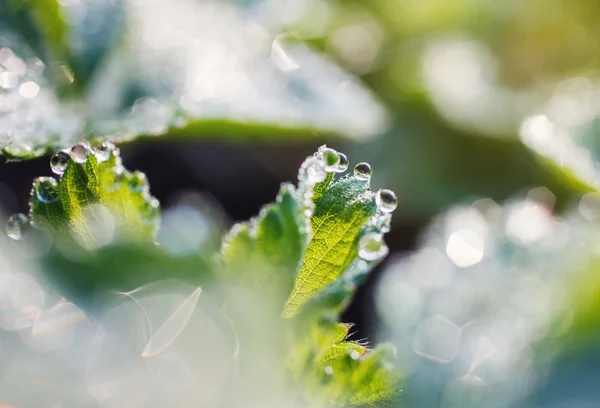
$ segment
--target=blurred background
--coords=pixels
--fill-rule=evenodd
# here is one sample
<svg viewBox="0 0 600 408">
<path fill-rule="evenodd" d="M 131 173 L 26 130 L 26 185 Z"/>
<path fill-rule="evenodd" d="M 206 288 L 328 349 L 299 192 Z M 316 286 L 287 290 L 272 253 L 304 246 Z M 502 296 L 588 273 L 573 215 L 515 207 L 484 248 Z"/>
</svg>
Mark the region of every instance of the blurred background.
<svg viewBox="0 0 600 408">
<path fill-rule="evenodd" d="M 423 237 L 435 217 L 458 205 L 467 206 L 486 197 L 501 205 L 508 199 L 528 197 L 552 215 L 569 214 L 584 194 L 599 186 L 596 160 L 600 151 L 596 135 L 600 106 L 600 3 L 588 0 L 532 0 L 526 1 L 444 0 L 271 0 L 191 1 L 59 0 L 56 7 L 64 25 L 46 25 L 47 31 L 35 29 L 36 21 L 57 11 L 38 11 L 33 17 L 17 7 L 2 17 L 0 28 L 0 129 L 6 132 L 4 147 L 35 152 L 37 135 L 46 131 L 46 122 L 69 131 L 55 137 L 62 142 L 109 132 L 124 140 L 137 133 L 146 136 L 121 146 L 125 167 L 146 172 L 153 193 L 167 209 L 185 193 L 198 193 L 227 224 L 248 219 L 274 198 L 282 181 L 295 181 L 300 163 L 323 143 L 347 154 L 352 164 L 365 160 L 373 166 L 372 188 L 390 188 L 400 197 L 391 232 L 385 236 L 391 255 L 371 275 L 342 319 L 357 323 L 357 338 L 389 339 L 388 318 L 377 311 L 377 285 L 384 271 L 429 241 Z M 0 208 L 2 213 L 27 212 L 32 178 L 51 174 L 48 156 L 0 165 Z M 17 117 L 47 92 L 64 106 L 39 118 Z M 593 382 L 578 384 L 579 406 L 572 401 L 539 406 L 593 407 L 598 405 Z M 581 378 L 599 378 L 597 346 L 586 364 L 566 361 L 582 370 Z M 28 64 L 27 73 L 17 78 L 7 62 L 8 48 Z M 43 61 L 49 50 L 60 58 L 45 63 L 44 73 L 33 73 L 30 56 L 37 55 Z M 90 119 L 84 126 L 60 114 L 83 111 Z M 408 406 L 436 406 L 443 398 L 438 396 L 429 401 L 417 396 Z M 451 330 L 438 321 L 430 321 L 435 330 Z M 9 121 L 33 122 L 15 130 Z M 537 216 L 524 214 L 520 220 L 525 226 Z M 11 36 L 14 31 L 23 35 L 16 43 Z M 17 88 L 20 100 L 8 100 Z M 463 259 L 455 267 L 472 265 Z M 21 50 L 9 45 L 27 43 Z M 12 2 L 4 0 L 5 12 Z"/>
</svg>

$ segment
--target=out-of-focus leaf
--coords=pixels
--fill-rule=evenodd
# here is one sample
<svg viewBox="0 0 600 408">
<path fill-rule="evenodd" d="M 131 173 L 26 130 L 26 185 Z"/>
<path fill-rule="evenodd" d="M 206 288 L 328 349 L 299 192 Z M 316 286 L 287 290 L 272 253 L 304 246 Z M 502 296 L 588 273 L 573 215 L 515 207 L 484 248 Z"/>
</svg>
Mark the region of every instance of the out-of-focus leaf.
<svg viewBox="0 0 600 408">
<path fill-rule="evenodd" d="M 34 157 L 75 143 L 82 134 L 96 143 L 104 140 L 127 141 L 142 136 L 170 135 L 174 137 L 220 136 L 227 137 L 310 137 L 314 135 L 342 135 L 364 141 L 386 128 L 386 112 L 373 95 L 352 76 L 337 67 L 326 57 L 300 44 L 292 44 L 270 34 L 263 27 L 241 15 L 234 6 L 208 0 L 200 3 L 187 0 L 150 4 L 136 0 L 119 2 L 123 20 L 122 41 L 114 42 L 111 50 L 99 51 L 103 59 L 84 58 L 90 38 L 107 38 L 118 34 L 100 35 L 108 16 L 75 12 L 78 5 L 65 5 L 64 16 L 74 29 L 96 30 L 94 36 L 77 35 L 76 40 L 84 42 L 77 48 L 86 62 L 95 61 L 95 66 L 74 65 L 76 76 L 83 72 L 90 76 L 78 81 L 66 67 L 67 80 L 88 85 L 79 98 L 60 102 L 56 95 L 57 87 L 47 84 L 38 69 L 27 63 L 22 73 L 10 71 L 11 85 L 0 97 L 6 104 L 0 103 L 0 150 L 11 159 Z M 24 63 L 29 61 L 28 45 L 7 38 L 5 46 L 11 54 Z M 89 17 L 100 25 L 85 23 Z M 43 60 L 48 65 L 57 62 Z"/>
<path fill-rule="evenodd" d="M 13 31 L 15 35 L 25 40 L 32 49 L 44 56 L 43 60 L 64 60 L 68 55 L 68 45 L 67 41 L 68 29 L 59 2 L 55 0 L 44 1 L 40 0 L 25 1 L 21 0 L 3 0 L 0 4 L 0 28 L 9 31 Z M 10 34 L 7 32 L 3 32 L 0 36 Z"/>
<path fill-rule="evenodd" d="M 342 407 L 386 404 L 401 392 L 400 375 L 394 370 L 395 350 L 390 345 L 382 345 L 371 351 L 364 345 L 346 339 L 351 326 L 336 323 L 328 319 L 320 319 L 309 327 L 292 350 L 289 363 L 296 380 L 304 385 L 308 391 L 306 395 L 314 406 Z"/>
<path fill-rule="evenodd" d="M 259 292 L 264 292 L 271 296 L 278 297 L 276 293 L 283 293 L 281 303 L 292 286 L 297 269 L 303 257 L 307 241 L 307 235 L 302 204 L 293 186 L 285 184 L 278 195 L 276 203 L 264 207 L 256 218 L 247 223 L 237 224 L 225 239 L 222 252 L 222 258 L 225 265 L 224 273 L 228 275 L 233 284 L 245 283 Z"/>
<path fill-rule="evenodd" d="M 202 287 L 211 288 L 214 283 L 214 265 L 210 259 L 210 255 L 202 251 L 182 257 L 176 257 L 153 244 L 140 245 L 139 243 L 119 243 L 121 244 L 103 247 L 90 252 L 78 252 L 74 256 L 63 250 L 55 249 L 41 258 L 41 264 L 45 279 L 51 287 L 57 288 L 62 294 L 80 307 L 91 311 L 102 310 L 105 300 L 116 293 L 127 293 L 145 285 L 171 279 Z"/>
</svg>

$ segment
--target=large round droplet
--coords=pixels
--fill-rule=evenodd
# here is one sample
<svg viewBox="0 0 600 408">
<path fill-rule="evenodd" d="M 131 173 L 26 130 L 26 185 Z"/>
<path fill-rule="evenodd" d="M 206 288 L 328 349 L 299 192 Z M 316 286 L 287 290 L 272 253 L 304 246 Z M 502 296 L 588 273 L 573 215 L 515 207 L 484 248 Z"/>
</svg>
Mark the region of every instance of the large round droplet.
<svg viewBox="0 0 600 408">
<path fill-rule="evenodd" d="M 377 192 L 376 197 L 376 203 L 379 210 L 384 213 L 391 213 L 396 209 L 398 204 L 398 200 L 394 192 L 390 190 L 386 189 L 382 189 Z"/>
<path fill-rule="evenodd" d="M 370 179 L 373 172 L 371 167 L 370 164 L 369 164 L 365 162 L 361 162 L 356 165 L 354 169 L 354 175 L 357 179 L 365 181 Z"/>
<path fill-rule="evenodd" d="M 374 261 L 379 259 L 383 257 L 388 253 L 388 249 L 383 239 L 382 235 L 377 233 L 372 232 L 364 235 L 359 241 L 359 248 L 358 253 L 361 258 L 367 261 Z"/>
<path fill-rule="evenodd" d="M 51 157 L 50 163 L 52 171 L 56 174 L 62 175 L 66 169 L 69 164 L 70 158 L 69 154 L 65 151 L 59 151 Z"/>
<path fill-rule="evenodd" d="M 7 221 L 6 228 L 6 232 L 9 237 L 15 240 L 20 240 L 24 239 L 27 235 L 29 231 L 30 227 L 30 223 L 29 219 L 26 215 L 21 213 L 18 213 L 11 216 Z"/>
<path fill-rule="evenodd" d="M 128 186 L 131 191 L 136 192 L 143 192 L 147 185 L 147 180 L 145 174 L 141 172 L 137 171 L 131 174 L 128 182 Z"/>
<path fill-rule="evenodd" d="M 70 155 L 73 160 L 77 163 L 81 164 L 85 163 L 88 159 L 90 152 L 90 150 L 86 144 L 82 143 L 78 143 L 71 148 Z"/>
<path fill-rule="evenodd" d="M 57 183 L 54 178 L 46 177 L 41 177 L 36 180 L 34 190 L 35 188 L 35 194 L 38 200 L 44 203 L 50 203 L 58 199 Z"/>
<path fill-rule="evenodd" d="M 338 152 L 339 161 L 337 166 L 334 170 L 335 172 L 340 173 L 341 173 L 347 170 L 349 163 L 347 156 L 345 154 Z"/>
<path fill-rule="evenodd" d="M 318 183 L 323 181 L 326 177 L 326 172 L 322 164 L 317 161 L 310 163 L 306 169 L 306 172 L 308 179 L 311 183 Z"/>
<path fill-rule="evenodd" d="M 320 149 L 321 156 L 324 164 L 325 171 L 330 172 L 335 171 L 338 167 L 340 161 L 340 157 L 338 156 L 338 152 L 332 149 L 328 148 Z"/>
<path fill-rule="evenodd" d="M 96 158 L 98 162 L 102 162 L 108 160 L 115 149 L 116 148 L 114 144 L 113 143 L 109 141 L 104 141 L 100 146 L 93 149 L 93 153 Z"/>
</svg>

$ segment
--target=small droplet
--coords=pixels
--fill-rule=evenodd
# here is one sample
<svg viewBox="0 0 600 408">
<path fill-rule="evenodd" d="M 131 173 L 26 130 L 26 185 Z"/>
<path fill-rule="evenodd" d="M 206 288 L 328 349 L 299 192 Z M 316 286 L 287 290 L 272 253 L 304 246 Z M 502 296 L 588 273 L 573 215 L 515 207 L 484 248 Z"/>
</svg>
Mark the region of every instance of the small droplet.
<svg viewBox="0 0 600 408">
<path fill-rule="evenodd" d="M 69 154 L 65 151 L 59 151 L 51 157 L 50 163 L 52 171 L 56 174 L 62 175 L 66 169 L 69 163 L 70 159 Z"/>
<path fill-rule="evenodd" d="M 24 214 L 18 213 L 11 216 L 7 221 L 6 228 L 6 232 L 9 237 L 15 240 L 21 240 L 25 238 L 29 232 L 30 224 L 29 218 Z"/>
<path fill-rule="evenodd" d="M 41 177 L 36 180 L 35 185 L 35 192 L 37 199 L 44 203 L 50 203 L 58 199 L 57 183 L 55 179 L 50 177 Z"/>
<path fill-rule="evenodd" d="M 313 183 L 318 183 L 323 181 L 326 177 L 326 172 L 324 168 L 321 163 L 316 161 L 308 165 L 306 169 L 306 173 L 310 182 Z"/>
<path fill-rule="evenodd" d="M 334 371 L 332 367 L 328 365 L 324 369 L 325 374 L 329 375 L 333 375 Z"/>
<path fill-rule="evenodd" d="M 387 213 L 387 214 L 383 213 L 385 214 L 378 214 L 376 217 L 374 225 L 378 229 L 383 233 L 386 233 L 390 231 L 391 227 L 391 214 Z"/>
<path fill-rule="evenodd" d="M 141 172 L 137 171 L 133 173 L 132 173 L 129 179 L 128 184 L 130 190 L 134 192 L 143 192 L 147 185 L 147 180 L 145 174 Z"/>
<path fill-rule="evenodd" d="M 340 173 L 341 173 L 347 170 L 349 163 L 347 156 L 345 154 L 338 152 L 339 161 L 337 166 L 334 170 L 335 172 Z"/>
<path fill-rule="evenodd" d="M 367 261 L 374 261 L 379 259 L 383 257 L 388 253 L 388 249 L 383 239 L 382 235 L 377 233 L 372 232 L 364 235 L 359 241 L 359 248 L 358 253 L 361 258 Z"/>
<path fill-rule="evenodd" d="M 354 360 L 358 360 L 360 356 L 360 353 L 356 350 L 350 349 L 348 352 L 349 356 Z"/>
<path fill-rule="evenodd" d="M 96 158 L 99 162 L 103 162 L 109 159 L 112 153 L 115 149 L 115 145 L 111 142 L 109 141 L 105 141 L 98 147 L 93 149 L 93 153 Z"/>
<path fill-rule="evenodd" d="M 81 164 L 85 163 L 88 159 L 90 152 L 90 150 L 87 145 L 82 143 L 78 143 L 71 148 L 70 155 L 73 160 L 77 163 Z"/>
<path fill-rule="evenodd" d="M 354 169 L 354 176 L 359 180 L 368 181 L 371 177 L 373 172 L 371 167 L 370 164 L 369 164 L 365 162 L 361 162 L 356 165 Z"/>
<path fill-rule="evenodd" d="M 382 189 L 377 192 L 376 199 L 376 203 L 379 210 L 384 213 L 391 213 L 397 208 L 398 200 L 394 192 L 390 190 L 386 189 Z"/>
<path fill-rule="evenodd" d="M 160 204 L 158 199 L 149 195 L 146 198 L 146 207 L 143 213 L 143 220 L 148 223 L 154 223 L 157 219 L 160 214 Z"/>
<path fill-rule="evenodd" d="M 325 171 L 330 172 L 335 171 L 338 167 L 340 161 L 340 157 L 338 155 L 337 151 L 329 148 L 320 149 L 321 156 L 325 167 Z"/>
</svg>

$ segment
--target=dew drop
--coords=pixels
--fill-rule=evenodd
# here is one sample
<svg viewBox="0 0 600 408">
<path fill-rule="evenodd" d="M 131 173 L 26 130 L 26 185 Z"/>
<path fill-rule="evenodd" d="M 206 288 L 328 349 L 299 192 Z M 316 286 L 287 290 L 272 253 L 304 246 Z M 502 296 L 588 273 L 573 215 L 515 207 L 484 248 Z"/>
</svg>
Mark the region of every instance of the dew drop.
<svg viewBox="0 0 600 408">
<path fill-rule="evenodd" d="M 51 157 L 50 163 L 52 171 L 56 174 L 62 175 L 66 169 L 70 160 L 70 155 L 65 151 L 59 151 Z"/>
<path fill-rule="evenodd" d="M 98 147 L 93 149 L 93 153 L 96 158 L 99 162 L 103 162 L 109 159 L 112 153 L 115 149 L 116 148 L 114 144 L 113 143 L 109 141 L 105 141 Z"/>
<path fill-rule="evenodd" d="M 310 163 L 306 169 L 306 172 L 308 179 L 311 183 L 318 183 L 323 181 L 326 177 L 326 172 L 322 164 L 317 161 Z"/>
<path fill-rule="evenodd" d="M 371 167 L 370 164 L 369 164 L 365 162 L 361 162 L 356 165 L 354 169 L 354 176 L 359 180 L 366 181 L 370 179 L 372 175 L 373 172 Z"/>
<path fill-rule="evenodd" d="M 158 200 L 154 197 L 148 195 L 146 198 L 146 207 L 143 213 L 143 217 L 145 222 L 150 223 L 154 223 L 157 219 L 160 213 L 160 204 Z"/>
<path fill-rule="evenodd" d="M 367 261 L 374 261 L 382 258 L 388 253 L 388 249 L 383 240 L 382 235 L 377 233 L 372 232 L 364 235 L 359 241 L 359 248 L 358 253 L 361 258 Z"/>
<path fill-rule="evenodd" d="M 360 357 L 360 353 L 356 350 L 349 350 L 348 353 L 351 359 L 356 360 L 358 360 Z"/>
<path fill-rule="evenodd" d="M 83 144 L 84 143 L 80 143 L 75 145 L 71 148 L 70 154 L 71 158 L 77 163 L 81 164 L 85 163 L 88 159 L 90 152 L 90 150 L 87 145 Z"/>
<path fill-rule="evenodd" d="M 143 192 L 147 185 L 147 180 L 145 174 L 141 172 L 137 171 L 133 173 L 132 173 L 129 179 L 128 184 L 129 189 L 133 192 Z"/>
<path fill-rule="evenodd" d="M 324 148 L 319 150 L 324 164 L 325 171 L 330 172 L 335 171 L 338 167 L 340 162 L 340 158 L 337 151 L 329 148 Z"/>
<path fill-rule="evenodd" d="M 29 218 L 24 214 L 18 213 L 11 216 L 7 221 L 6 228 L 6 232 L 9 237 L 15 240 L 21 240 L 25 238 L 29 232 L 30 224 Z"/>
<path fill-rule="evenodd" d="M 57 183 L 55 179 L 50 177 L 42 177 L 38 178 L 35 184 L 35 193 L 38 200 L 44 203 L 50 203 L 56 201 L 58 197 L 57 187 Z"/>
<path fill-rule="evenodd" d="M 338 152 L 339 161 L 337 166 L 334 170 L 335 172 L 340 173 L 341 173 L 347 170 L 349 163 L 347 156 L 345 154 Z"/>
<path fill-rule="evenodd" d="M 391 213 L 397 208 L 398 200 L 394 192 L 388 189 L 382 189 L 377 192 L 376 197 L 376 203 L 379 210 L 384 213 Z"/>
<path fill-rule="evenodd" d="M 377 215 L 375 221 L 374 225 L 383 233 L 388 233 L 391 229 L 391 214 L 387 213 L 388 214 L 381 214 Z"/>
<path fill-rule="evenodd" d="M 332 367 L 328 365 L 324 369 L 325 374 L 329 375 L 330 376 L 334 374 L 334 371 Z"/>
</svg>

